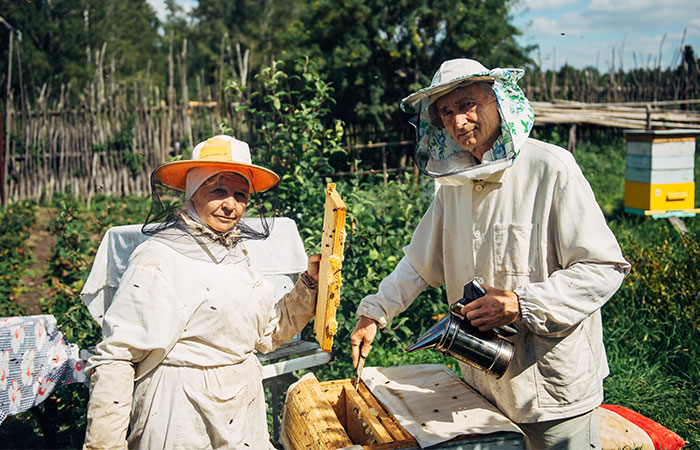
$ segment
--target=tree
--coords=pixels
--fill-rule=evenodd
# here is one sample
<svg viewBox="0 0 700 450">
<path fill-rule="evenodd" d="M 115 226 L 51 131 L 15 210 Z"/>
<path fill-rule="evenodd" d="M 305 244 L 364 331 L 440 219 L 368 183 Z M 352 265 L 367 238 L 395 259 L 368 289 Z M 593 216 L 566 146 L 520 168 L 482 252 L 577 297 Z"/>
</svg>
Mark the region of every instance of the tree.
<svg viewBox="0 0 700 450">
<path fill-rule="evenodd" d="M 332 115 L 348 123 L 374 124 L 380 130 L 394 132 L 404 126 L 405 119 L 396 113 L 400 99 L 417 89 L 428 84 L 432 75 L 442 61 L 457 57 L 468 57 L 478 59 L 487 66 L 507 65 L 516 66 L 528 62 L 527 50 L 519 46 L 513 38 L 520 33 L 510 22 L 509 9 L 513 0 L 400 0 L 389 2 L 378 0 L 310 0 L 304 12 L 285 35 L 291 55 L 308 54 L 319 64 L 319 68 L 335 88 L 337 104 Z"/>
<path fill-rule="evenodd" d="M 58 85 L 71 83 L 74 89 L 80 90 L 94 76 L 97 53 L 106 44 L 102 59 L 107 66 L 114 59 L 115 73 L 109 75 L 124 80 L 144 76 L 150 67 L 152 72 L 164 66 L 158 32 L 160 25 L 155 13 L 146 0 L 42 0 L 28 1 L 0 0 L 0 10 L 5 21 L 17 30 L 16 48 L 13 66 L 13 83 L 15 92 L 19 92 L 20 82 L 26 87 L 27 95 L 31 96 L 45 83 L 58 92 Z M 9 34 L 4 29 L 0 34 L 0 76 L 6 77 Z"/>
<path fill-rule="evenodd" d="M 294 18 L 299 16 L 302 0 L 291 0 L 283 2 L 276 2 L 272 0 L 200 0 L 192 12 L 193 25 L 190 37 L 193 47 L 193 70 L 197 73 L 203 72 L 206 83 L 213 84 L 232 78 L 241 79 L 257 72 L 263 64 L 271 65 L 275 53 L 282 51 L 278 37 L 280 29 L 285 29 Z"/>
</svg>

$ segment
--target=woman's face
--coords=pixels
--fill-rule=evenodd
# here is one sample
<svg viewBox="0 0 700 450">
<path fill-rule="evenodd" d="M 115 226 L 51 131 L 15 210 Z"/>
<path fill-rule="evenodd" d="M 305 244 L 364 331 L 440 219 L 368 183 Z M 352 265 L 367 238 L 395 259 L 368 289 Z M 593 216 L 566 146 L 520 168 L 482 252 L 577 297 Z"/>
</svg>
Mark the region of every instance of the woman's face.
<svg viewBox="0 0 700 450">
<path fill-rule="evenodd" d="M 201 185 L 191 198 L 195 209 L 204 223 L 218 232 L 226 232 L 232 229 L 243 215 L 249 198 L 249 186 L 247 181 L 243 176 L 232 173 L 226 173 L 213 176 Z"/>
</svg>

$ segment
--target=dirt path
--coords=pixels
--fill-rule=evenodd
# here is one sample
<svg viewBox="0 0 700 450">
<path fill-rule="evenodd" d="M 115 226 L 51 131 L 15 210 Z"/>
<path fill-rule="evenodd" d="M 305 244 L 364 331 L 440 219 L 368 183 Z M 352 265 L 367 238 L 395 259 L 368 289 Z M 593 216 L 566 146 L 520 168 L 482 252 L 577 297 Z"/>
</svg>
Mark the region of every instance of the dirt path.
<svg viewBox="0 0 700 450">
<path fill-rule="evenodd" d="M 21 284 L 28 290 L 18 297 L 18 302 L 24 309 L 24 315 L 33 315 L 42 313 L 40 300 L 47 297 L 49 293 L 49 289 L 46 285 L 47 279 L 46 275 L 48 264 L 52 256 L 53 247 L 56 237 L 49 232 L 49 224 L 56 213 L 54 208 L 37 207 L 37 219 L 30 233 L 28 240 L 28 246 L 33 256 L 34 260 L 21 280 Z"/>
</svg>

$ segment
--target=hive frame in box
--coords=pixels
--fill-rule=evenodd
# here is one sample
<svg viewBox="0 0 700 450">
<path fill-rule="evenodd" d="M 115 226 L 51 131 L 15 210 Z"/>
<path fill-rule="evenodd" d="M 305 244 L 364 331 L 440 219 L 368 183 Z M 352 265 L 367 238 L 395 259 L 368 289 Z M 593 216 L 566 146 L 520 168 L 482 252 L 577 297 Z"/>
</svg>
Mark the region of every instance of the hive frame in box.
<svg viewBox="0 0 700 450">
<path fill-rule="evenodd" d="M 334 336 L 337 330 L 336 313 L 340 301 L 341 271 L 345 233 L 346 206 L 337 191 L 335 183 L 328 183 L 326 190 L 323 229 L 321 247 L 321 258 L 318 283 L 318 293 L 314 326 L 314 332 L 322 350 L 327 352 L 331 351 Z"/>
</svg>

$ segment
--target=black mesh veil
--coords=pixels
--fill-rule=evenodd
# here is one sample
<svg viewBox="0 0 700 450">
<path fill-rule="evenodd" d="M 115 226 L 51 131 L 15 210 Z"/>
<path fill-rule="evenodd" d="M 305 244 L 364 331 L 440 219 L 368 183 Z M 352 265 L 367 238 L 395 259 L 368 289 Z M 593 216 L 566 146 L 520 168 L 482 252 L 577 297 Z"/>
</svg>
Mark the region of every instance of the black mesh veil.
<svg viewBox="0 0 700 450">
<path fill-rule="evenodd" d="M 153 236 L 173 227 L 181 227 L 179 216 L 186 210 L 185 192 L 169 186 L 157 179 L 154 171 L 151 175 L 150 181 L 151 187 L 151 206 L 147 217 L 141 231 L 144 235 Z M 266 217 L 266 213 L 271 213 L 276 210 L 277 200 L 277 191 L 276 187 L 268 190 L 263 193 L 252 192 L 243 218 L 237 223 L 233 230 L 236 234 L 236 241 L 251 240 L 262 240 L 269 237 L 275 219 Z"/>
</svg>

